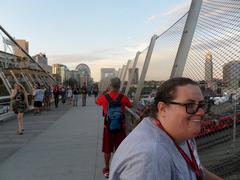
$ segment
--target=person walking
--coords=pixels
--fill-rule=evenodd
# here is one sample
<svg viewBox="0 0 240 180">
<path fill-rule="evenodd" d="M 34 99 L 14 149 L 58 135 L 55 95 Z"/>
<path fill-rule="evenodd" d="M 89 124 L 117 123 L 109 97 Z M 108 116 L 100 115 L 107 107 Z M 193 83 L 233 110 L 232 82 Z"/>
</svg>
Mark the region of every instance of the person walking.
<svg viewBox="0 0 240 180">
<path fill-rule="evenodd" d="M 200 133 L 202 120 L 207 108 L 206 104 L 204 102 L 204 98 L 197 83 L 190 79 L 181 77 L 168 80 L 162 84 L 155 98 L 152 109 L 152 114 L 148 117 L 144 118 L 141 122 L 128 136 L 120 145 L 115 153 L 111 164 L 110 173 L 110 180 L 117 180 L 121 179 L 132 180 L 200 180 L 220 180 L 223 179 L 204 168 L 200 162 L 197 152 L 194 138 Z"/>
<path fill-rule="evenodd" d="M 70 87 L 67 87 L 66 93 L 67 99 L 68 104 L 71 105 L 72 104 L 73 94 L 72 87 L 68 86 Z"/>
<path fill-rule="evenodd" d="M 53 88 L 53 92 L 54 98 L 55 108 L 59 107 L 58 106 L 59 100 L 60 90 L 58 85 L 56 84 Z"/>
<path fill-rule="evenodd" d="M 86 84 L 85 81 L 81 89 L 82 99 L 82 106 L 86 106 L 87 90 Z"/>
<path fill-rule="evenodd" d="M 44 96 L 44 91 L 40 85 L 41 84 L 36 84 L 36 86 L 33 93 L 34 99 L 34 114 L 39 115 L 40 115 L 42 108 Z"/>
<path fill-rule="evenodd" d="M 80 91 L 79 93 L 79 88 L 75 86 L 73 90 L 73 106 L 77 106 L 78 102 L 79 95 Z"/>
<path fill-rule="evenodd" d="M 96 99 L 98 95 L 99 91 L 98 86 L 96 83 L 93 87 L 93 94 L 95 98 Z"/>
<path fill-rule="evenodd" d="M 51 103 L 52 95 L 51 87 L 49 86 L 48 85 L 45 91 L 44 97 L 44 101 L 45 107 L 47 111 L 50 111 L 51 107 Z"/>
<path fill-rule="evenodd" d="M 11 100 L 11 104 L 12 108 L 16 115 L 18 124 L 17 134 L 20 135 L 22 135 L 24 130 L 24 121 L 23 117 L 24 115 L 24 111 L 28 109 L 29 105 L 28 102 L 27 93 L 25 89 L 22 84 L 18 83 L 16 83 L 12 92 L 10 96 Z"/>
<path fill-rule="evenodd" d="M 63 106 L 66 102 L 66 90 L 64 86 L 62 86 L 61 89 L 60 93 Z"/>
<path fill-rule="evenodd" d="M 110 81 L 110 89 L 111 90 L 106 93 L 99 96 L 96 100 L 96 104 L 100 105 L 103 107 L 104 113 L 104 123 L 103 136 L 102 151 L 104 154 L 105 166 L 102 171 L 103 175 L 106 177 L 110 176 L 109 175 L 109 170 L 111 154 L 112 153 L 117 149 L 119 145 L 126 136 L 126 125 L 124 115 L 125 107 L 132 107 L 132 103 L 129 101 L 128 97 L 124 95 L 119 92 L 121 82 L 119 78 L 112 78 Z"/>
</svg>

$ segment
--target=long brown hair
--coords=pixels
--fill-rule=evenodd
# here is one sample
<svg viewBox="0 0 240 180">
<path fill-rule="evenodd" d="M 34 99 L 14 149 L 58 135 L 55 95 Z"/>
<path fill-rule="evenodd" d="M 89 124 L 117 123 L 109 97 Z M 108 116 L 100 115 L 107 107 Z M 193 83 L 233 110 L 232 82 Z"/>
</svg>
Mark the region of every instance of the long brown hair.
<svg viewBox="0 0 240 180">
<path fill-rule="evenodd" d="M 22 84 L 18 82 L 16 84 L 15 82 L 15 87 L 16 85 L 20 87 L 21 90 L 24 95 L 24 102 L 26 106 L 27 109 L 29 105 L 28 100 L 28 95 L 26 90 Z M 12 106 L 12 100 L 11 102 L 11 108 Z M 13 97 L 12 98 L 13 100 Z"/>
</svg>

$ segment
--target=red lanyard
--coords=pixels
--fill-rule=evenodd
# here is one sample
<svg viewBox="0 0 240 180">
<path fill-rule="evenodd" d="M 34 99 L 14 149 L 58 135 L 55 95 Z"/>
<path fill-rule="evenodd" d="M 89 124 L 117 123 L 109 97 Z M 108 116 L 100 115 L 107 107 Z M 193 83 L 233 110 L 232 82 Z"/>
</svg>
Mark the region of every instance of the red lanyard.
<svg viewBox="0 0 240 180">
<path fill-rule="evenodd" d="M 192 160 L 188 157 L 188 156 L 183 150 L 174 140 L 170 134 L 165 130 L 160 121 L 155 119 L 154 121 L 155 125 L 156 125 L 166 133 L 173 141 L 178 150 L 179 151 L 186 162 L 191 168 L 194 172 L 196 176 L 197 180 L 201 180 L 203 179 L 202 176 L 201 171 L 198 166 L 192 150 L 190 147 L 188 140 L 187 142 L 188 148 L 190 152 Z"/>
</svg>

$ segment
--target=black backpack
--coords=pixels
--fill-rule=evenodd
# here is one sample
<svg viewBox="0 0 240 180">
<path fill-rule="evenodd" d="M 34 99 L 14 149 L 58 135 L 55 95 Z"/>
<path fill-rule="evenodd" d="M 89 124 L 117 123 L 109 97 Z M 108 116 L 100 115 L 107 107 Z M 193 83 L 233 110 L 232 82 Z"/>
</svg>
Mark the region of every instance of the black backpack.
<svg viewBox="0 0 240 180">
<path fill-rule="evenodd" d="M 119 132 L 121 130 L 121 126 L 124 119 L 124 115 L 123 111 L 121 107 L 121 100 L 123 96 L 122 94 L 118 94 L 120 95 L 115 99 L 117 100 L 112 100 L 112 98 L 108 95 L 110 94 L 105 94 L 105 96 L 108 102 L 108 106 L 105 118 L 106 122 L 105 123 L 107 126 L 110 132 L 113 133 Z"/>
</svg>

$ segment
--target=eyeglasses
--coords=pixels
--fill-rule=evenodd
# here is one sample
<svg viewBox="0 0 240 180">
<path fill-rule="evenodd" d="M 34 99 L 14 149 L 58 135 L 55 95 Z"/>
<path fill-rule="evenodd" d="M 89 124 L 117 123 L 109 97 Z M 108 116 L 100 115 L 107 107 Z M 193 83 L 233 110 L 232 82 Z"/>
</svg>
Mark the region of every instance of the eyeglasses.
<svg viewBox="0 0 240 180">
<path fill-rule="evenodd" d="M 185 106 L 186 110 L 186 113 L 191 114 L 196 114 L 194 113 L 198 112 L 199 108 L 202 108 L 206 114 L 207 110 L 208 112 L 207 104 L 203 102 L 195 103 L 183 103 L 170 101 L 170 102 L 167 103 L 169 104 L 173 104 L 183 106 Z"/>
</svg>

